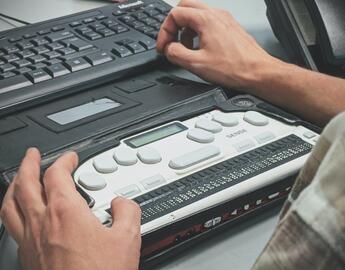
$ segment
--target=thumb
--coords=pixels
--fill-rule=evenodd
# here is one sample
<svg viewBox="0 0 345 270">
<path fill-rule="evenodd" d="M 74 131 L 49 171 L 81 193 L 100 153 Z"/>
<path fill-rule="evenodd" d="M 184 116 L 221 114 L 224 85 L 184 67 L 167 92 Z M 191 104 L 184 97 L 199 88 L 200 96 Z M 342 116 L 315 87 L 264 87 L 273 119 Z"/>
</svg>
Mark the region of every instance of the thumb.
<svg viewBox="0 0 345 270">
<path fill-rule="evenodd" d="M 136 232 L 140 232 L 141 216 L 141 211 L 139 206 L 134 201 L 126 199 L 121 197 L 117 197 L 111 202 L 113 223 L 112 228 L 117 229 L 121 228 L 127 231 Z"/>
<path fill-rule="evenodd" d="M 173 42 L 169 44 L 168 44 L 165 49 L 165 54 L 169 61 L 184 68 L 191 70 L 193 66 L 198 60 L 198 51 L 195 51 L 187 48 L 182 44 L 177 42 Z"/>
</svg>

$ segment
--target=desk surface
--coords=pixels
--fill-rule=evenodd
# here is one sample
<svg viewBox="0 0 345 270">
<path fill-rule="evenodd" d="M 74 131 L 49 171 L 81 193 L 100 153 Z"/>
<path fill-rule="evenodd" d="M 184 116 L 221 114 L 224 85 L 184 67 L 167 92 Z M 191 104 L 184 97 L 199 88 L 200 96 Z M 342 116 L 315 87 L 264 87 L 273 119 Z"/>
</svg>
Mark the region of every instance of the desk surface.
<svg viewBox="0 0 345 270">
<path fill-rule="evenodd" d="M 208 270 L 214 267 L 218 269 L 227 269 L 246 270 L 250 269 L 270 237 L 277 221 L 278 209 L 274 209 L 261 216 L 250 220 L 211 239 L 206 241 L 192 249 L 165 262 L 156 268 L 162 270 L 189 269 Z M 268 52 L 280 58 L 286 59 L 284 51 L 274 36 L 265 15 L 266 7 L 263 0 L 234 0 L 230 1 L 226 0 L 203 0 L 211 5 L 230 11 L 234 16 L 257 40 Z M 107 4 L 105 1 L 81 0 L 1 0 L 1 12 L 3 13 L 32 23 L 74 13 Z M 9 270 L 19 269 L 16 252 L 16 245 L 10 237 L 6 236 L 0 247 L 0 269 Z M 0 21 L 0 30 L 4 30 L 13 27 L 2 19 Z M 189 78 L 191 75 L 183 71 L 178 71 L 179 74 Z M 179 1 L 173 0 L 165 0 L 171 4 L 175 4 Z M 13 24 L 19 26 L 19 24 L 15 23 Z"/>
</svg>

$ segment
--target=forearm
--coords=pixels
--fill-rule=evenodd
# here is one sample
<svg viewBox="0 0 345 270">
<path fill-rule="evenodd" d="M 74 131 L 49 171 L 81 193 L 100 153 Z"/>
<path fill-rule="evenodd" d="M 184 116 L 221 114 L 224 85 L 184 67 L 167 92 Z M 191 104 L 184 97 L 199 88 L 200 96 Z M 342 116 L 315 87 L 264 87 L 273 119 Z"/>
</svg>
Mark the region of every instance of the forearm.
<svg viewBox="0 0 345 270">
<path fill-rule="evenodd" d="M 339 113 L 345 110 L 345 80 L 325 75 L 307 70 L 294 65 L 285 63 L 275 59 L 271 59 L 270 61 L 262 65 L 258 64 L 257 70 L 258 70 L 256 78 L 252 79 L 250 83 L 250 93 L 262 98 L 316 124 L 323 126 L 333 117 Z"/>
</svg>

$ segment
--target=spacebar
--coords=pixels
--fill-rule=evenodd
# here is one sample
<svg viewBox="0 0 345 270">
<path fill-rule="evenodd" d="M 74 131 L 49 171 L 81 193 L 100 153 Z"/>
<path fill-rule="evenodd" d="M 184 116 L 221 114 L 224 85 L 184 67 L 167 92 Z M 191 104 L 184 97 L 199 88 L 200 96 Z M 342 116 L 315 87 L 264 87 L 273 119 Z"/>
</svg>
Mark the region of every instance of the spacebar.
<svg viewBox="0 0 345 270">
<path fill-rule="evenodd" d="M 9 78 L 2 80 L 0 80 L 0 94 L 2 94 L 11 91 L 21 88 L 26 87 L 32 85 L 32 84 L 24 75 L 20 75 L 18 76 L 17 76 Z"/>
</svg>

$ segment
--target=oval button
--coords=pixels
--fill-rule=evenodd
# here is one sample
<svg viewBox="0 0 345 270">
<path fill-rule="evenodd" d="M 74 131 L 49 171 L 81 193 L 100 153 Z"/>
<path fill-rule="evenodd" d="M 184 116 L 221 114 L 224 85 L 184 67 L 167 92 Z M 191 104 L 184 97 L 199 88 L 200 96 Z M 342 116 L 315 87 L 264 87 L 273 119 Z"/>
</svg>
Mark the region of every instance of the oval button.
<svg viewBox="0 0 345 270">
<path fill-rule="evenodd" d="M 213 120 L 219 123 L 223 126 L 227 127 L 231 127 L 235 126 L 239 124 L 238 118 L 235 116 L 231 114 L 227 114 L 222 112 L 217 112 L 213 114 Z"/>
<path fill-rule="evenodd" d="M 92 191 L 96 191 L 101 190 L 106 187 L 106 182 L 104 178 L 98 174 L 94 173 L 82 173 L 79 177 L 78 182 L 80 185 L 87 189 Z"/>
<path fill-rule="evenodd" d="M 196 122 L 195 127 L 198 128 L 214 133 L 218 133 L 222 131 L 223 128 L 222 127 L 219 123 L 212 121 L 211 121 L 207 119 L 201 119 Z"/>
<path fill-rule="evenodd" d="M 114 158 L 119 165 L 128 166 L 130 166 L 136 164 L 138 160 L 136 154 L 131 150 L 127 148 L 118 148 L 120 149 L 116 149 L 114 154 Z"/>
<path fill-rule="evenodd" d="M 269 118 L 260 113 L 253 111 L 249 111 L 245 113 L 244 117 L 244 121 L 245 121 L 253 125 L 258 126 L 264 126 L 268 124 L 269 122 Z"/>
<path fill-rule="evenodd" d="M 162 158 L 159 152 L 154 149 L 149 147 L 146 147 L 139 150 L 138 151 L 137 155 L 138 157 L 143 163 L 148 164 L 154 164 L 159 163 L 162 159 Z"/>
<path fill-rule="evenodd" d="M 187 137 L 189 139 L 195 141 L 199 143 L 209 143 L 213 142 L 215 138 L 214 134 L 211 133 L 202 129 L 193 128 L 188 132 Z"/>
<path fill-rule="evenodd" d="M 118 168 L 116 163 L 113 158 L 112 158 L 108 156 L 97 156 L 93 161 L 93 165 L 96 170 L 101 173 L 106 174 L 115 172 Z"/>
</svg>

